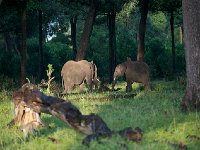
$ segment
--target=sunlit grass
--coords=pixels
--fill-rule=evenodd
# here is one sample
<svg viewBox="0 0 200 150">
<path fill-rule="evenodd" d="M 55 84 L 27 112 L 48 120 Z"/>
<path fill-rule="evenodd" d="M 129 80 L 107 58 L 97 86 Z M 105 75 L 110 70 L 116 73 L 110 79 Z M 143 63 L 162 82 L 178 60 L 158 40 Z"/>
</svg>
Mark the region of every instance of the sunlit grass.
<svg viewBox="0 0 200 150">
<path fill-rule="evenodd" d="M 114 150 L 119 149 L 159 150 L 164 149 L 175 149 L 175 145 L 182 143 L 182 144 L 187 145 L 188 149 L 199 149 L 200 145 L 200 113 L 196 112 L 184 113 L 180 111 L 180 103 L 184 94 L 185 87 L 177 81 L 172 81 L 168 82 L 164 81 L 153 81 L 153 89 L 151 92 L 147 92 L 138 84 L 133 84 L 133 92 L 129 93 L 125 93 L 125 82 L 117 83 L 116 88 L 122 88 L 116 92 L 105 92 L 101 93 L 97 92 L 90 93 L 78 94 L 79 89 L 76 89 L 74 93 L 64 97 L 64 99 L 70 101 L 79 108 L 82 113 L 85 114 L 95 113 L 102 117 L 111 129 L 115 131 L 128 127 L 140 127 L 145 132 L 141 142 L 137 143 L 125 141 L 120 136 L 114 136 L 110 139 L 102 139 L 100 145 L 97 141 L 92 142 L 89 148 L 80 144 L 85 135 L 78 133 L 58 119 L 54 118 L 49 115 L 42 115 L 42 120 L 51 127 L 49 128 L 44 128 L 39 130 L 36 135 L 33 135 L 26 139 L 24 139 L 23 134 L 16 127 L 9 129 L 4 126 L 11 120 L 13 116 L 11 104 L 11 96 L 12 92 L 2 91 L 0 93 L 0 149 L 22 149 L 26 150 L 55 149 L 63 150 L 70 149 L 76 150 L 93 149 L 103 150 L 112 149 Z M 51 140 L 51 138 L 56 139 L 56 142 Z"/>
</svg>

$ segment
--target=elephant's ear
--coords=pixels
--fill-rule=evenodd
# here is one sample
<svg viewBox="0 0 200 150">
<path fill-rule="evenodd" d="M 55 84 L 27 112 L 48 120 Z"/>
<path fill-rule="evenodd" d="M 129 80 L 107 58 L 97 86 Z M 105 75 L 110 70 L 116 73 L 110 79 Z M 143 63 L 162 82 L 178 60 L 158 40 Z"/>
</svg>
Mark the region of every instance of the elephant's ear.
<svg viewBox="0 0 200 150">
<path fill-rule="evenodd" d="M 131 61 L 131 58 L 129 57 L 127 57 L 127 61 Z"/>
</svg>

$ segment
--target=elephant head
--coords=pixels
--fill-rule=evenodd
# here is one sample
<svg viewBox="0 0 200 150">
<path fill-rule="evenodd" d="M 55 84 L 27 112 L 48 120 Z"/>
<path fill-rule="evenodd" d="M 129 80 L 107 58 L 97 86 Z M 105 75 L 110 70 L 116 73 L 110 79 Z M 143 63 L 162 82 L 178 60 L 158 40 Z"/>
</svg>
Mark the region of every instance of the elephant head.
<svg viewBox="0 0 200 150">
<path fill-rule="evenodd" d="M 123 76 L 126 70 L 126 68 L 127 68 L 125 63 L 123 63 L 118 65 L 117 65 L 114 72 L 113 79 L 112 90 L 114 90 L 114 87 L 116 83 L 116 80 L 121 76 Z"/>
</svg>

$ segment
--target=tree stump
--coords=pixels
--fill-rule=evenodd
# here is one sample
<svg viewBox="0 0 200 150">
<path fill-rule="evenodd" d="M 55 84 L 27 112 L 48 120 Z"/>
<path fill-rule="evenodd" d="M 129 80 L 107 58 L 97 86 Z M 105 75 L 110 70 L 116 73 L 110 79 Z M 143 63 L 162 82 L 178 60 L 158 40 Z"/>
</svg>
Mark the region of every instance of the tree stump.
<svg viewBox="0 0 200 150">
<path fill-rule="evenodd" d="M 15 92 L 14 92 L 13 96 L 14 110 L 14 119 L 8 124 L 9 126 L 13 125 L 17 125 L 22 131 L 25 137 L 30 133 L 34 133 L 34 130 L 38 128 L 43 127 L 45 126 L 40 117 L 40 114 L 27 106 L 23 100 L 24 95 L 26 92 L 22 87 L 21 89 Z"/>
</svg>

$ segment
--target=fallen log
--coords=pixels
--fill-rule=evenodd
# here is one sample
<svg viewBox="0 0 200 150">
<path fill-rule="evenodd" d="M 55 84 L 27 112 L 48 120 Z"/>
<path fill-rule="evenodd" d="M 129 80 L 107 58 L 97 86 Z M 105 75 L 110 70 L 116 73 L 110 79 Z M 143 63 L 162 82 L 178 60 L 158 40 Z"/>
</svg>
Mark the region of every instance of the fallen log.
<svg viewBox="0 0 200 150">
<path fill-rule="evenodd" d="M 142 130 L 138 128 L 137 130 L 137 128 L 133 130 L 133 129 L 129 127 L 117 132 L 112 131 L 107 125 L 101 117 L 95 114 L 85 115 L 82 114 L 77 107 L 72 104 L 68 101 L 57 97 L 48 96 L 38 90 L 35 85 L 28 83 L 24 85 L 23 84 L 22 88 L 15 92 L 14 92 L 13 96 L 14 102 L 17 102 L 25 104 L 27 108 L 28 108 L 33 112 L 37 114 L 44 113 L 50 114 L 60 119 L 64 122 L 70 126 L 75 129 L 75 130 L 87 135 L 85 139 L 84 139 L 82 143 L 88 145 L 91 141 L 96 139 L 97 140 L 101 138 L 110 137 L 114 134 L 118 134 L 124 138 L 129 140 L 136 141 L 140 141 L 142 138 Z M 41 122 L 40 118 L 38 118 L 37 122 Z M 26 111 L 25 114 L 26 116 Z"/>
</svg>

